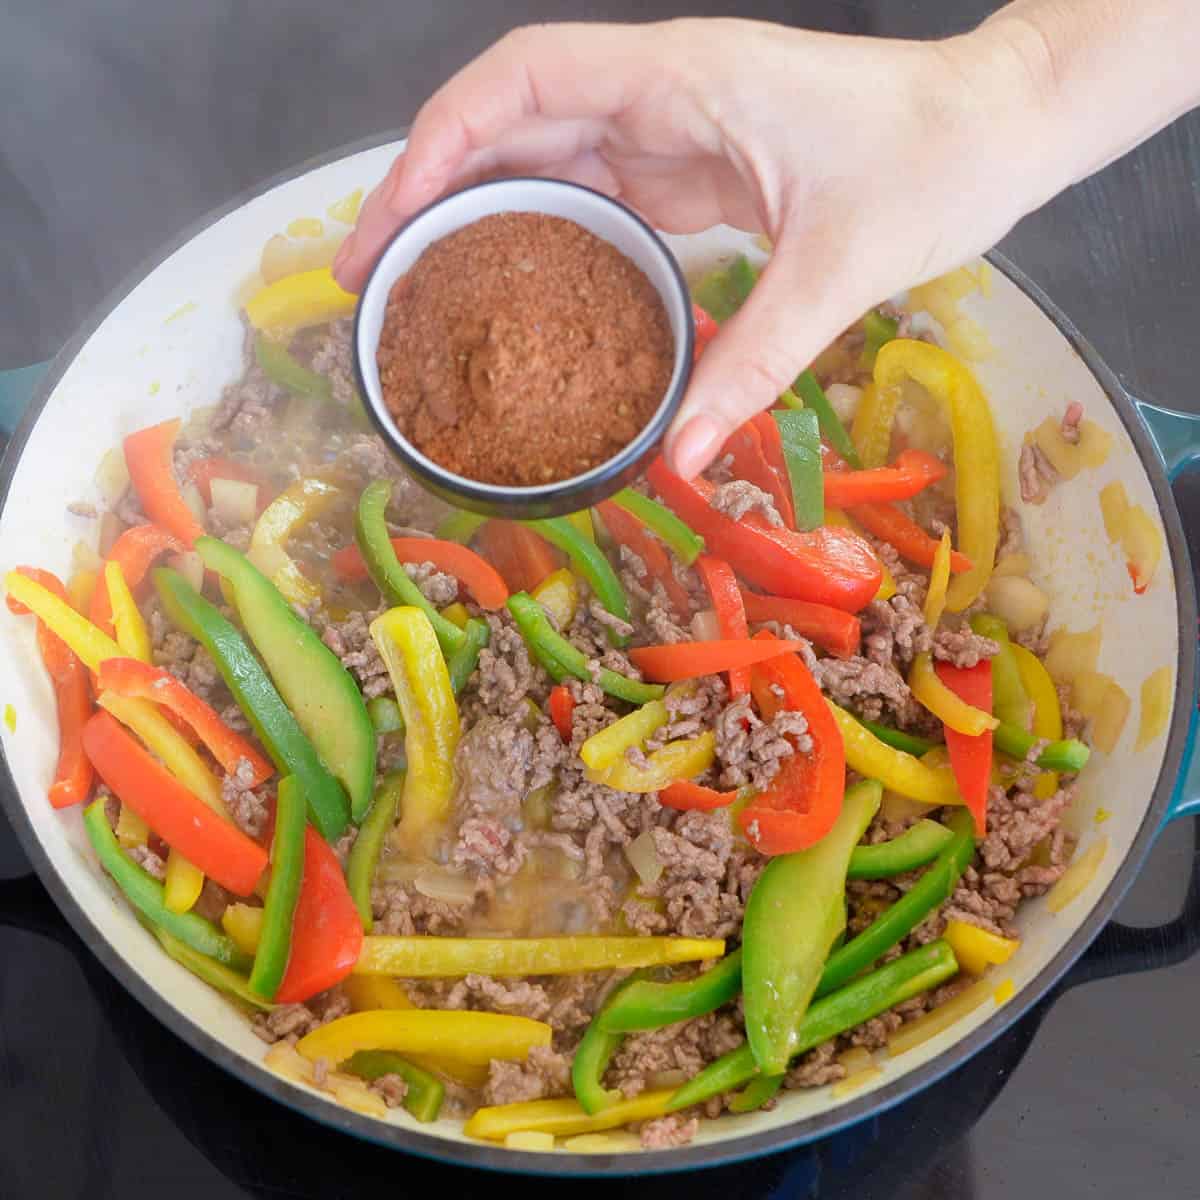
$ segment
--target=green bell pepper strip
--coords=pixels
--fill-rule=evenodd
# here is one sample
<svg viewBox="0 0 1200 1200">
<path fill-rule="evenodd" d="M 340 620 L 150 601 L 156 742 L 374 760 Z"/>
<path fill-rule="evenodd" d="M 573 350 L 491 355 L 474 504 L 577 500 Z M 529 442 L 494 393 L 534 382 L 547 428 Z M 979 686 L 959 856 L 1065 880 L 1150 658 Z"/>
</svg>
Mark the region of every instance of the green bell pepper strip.
<svg viewBox="0 0 1200 1200">
<path fill-rule="evenodd" d="M 796 1052 L 797 1019 L 807 1008 L 823 972 L 833 942 L 846 923 L 845 882 L 850 856 L 877 812 L 882 798 L 882 784 L 866 779 L 847 789 L 836 821 L 827 836 L 805 850 L 772 858 L 754 885 L 746 906 L 742 932 L 742 992 L 747 1040 L 758 1066 L 768 1075 L 783 1072 Z"/>
<path fill-rule="evenodd" d="M 879 740 L 894 748 L 920 758 L 938 743 L 871 721 L 859 718 L 859 722 Z"/>
<path fill-rule="evenodd" d="M 807 368 L 796 380 L 792 390 L 804 407 L 816 413 L 820 428 L 833 450 L 855 469 L 861 469 L 861 460 L 846 428 L 836 413 L 812 370 Z M 787 393 L 782 398 L 784 403 L 792 407 Z"/>
<path fill-rule="evenodd" d="M 371 802 L 375 776 L 376 736 L 357 683 L 340 661 L 293 609 L 274 585 L 239 551 L 211 536 L 197 538 L 194 547 L 206 566 L 223 576 L 234 591 L 239 618 L 288 707 L 327 767 L 342 784 L 350 800 L 350 814 L 355 821 L 361 820 Z M 307 793 L 306 780 L 300 779 L 302 789 Z"/>
<path fill-rule="evenodd" d="M 879 879 L 888 878 L 923 866 L 935 859 L 955 835 L 951 830 L 937 821 L 922 819 L 898 837 L 879 844 L 856 847 L 851 856 L 847 879 Z"/>
<path fill-rule="evenodd" d="M 250 990 L 246 976 L 199 952 L 139 913 L 139 920 L 154 936 L 167 954 L 203 981 L 242 1005 L 262 1011 L 271 1011 L 277 1006 L 265 1000 Z"/>
<path fill-rule="evenodd" d="M 729 1111 L 738 1114 L 756 1111 L 776 1095 L 782 1086 L 785 1077 L 784 1073 L 770 1075 L 758 1075 L 739 1093 L 729 1101 Z"/>
<path fill-rule="evenodd" d="M 392 481 L 376 480 L 367 486 L 361 494 L 356 513 L 355 538 L 369 574 L 389 606 L 405 605 L 418 607 L 430 620 L 443 653 L 447 658 L 464 644 L 465 636 L 461 629 L 438 612 L 403 569 L 392 546 L 385 518 L 385 511 L 392 492 Z"/>
<path fill-rule="evenodd" d="M 371 888 L 377 864 L 387 835 L 395 823 L 404 787 L 405 775 L 404 771 L 393 771 L 385 775 L 376 791 L 374 800 L 360 827 L 347 859 L 346 868 L 347 887 L 362 919 L 364 931 L 369 933 L 373 926 Z"/>
<path fill-rule="evenodd" d="M 742 255 L 727 266 L 714 269 L 704 276 L 693 290 L 693 298 L 716 322 L 721 323 L 733 316 L 741 307 L 749 296 L 758 278 L 758 270 Z"/>
<path fill-rule="evenodd" d="M 371 1082 L 391 1073 L 400 1076 L 408 1087 L 402 1105 L 418 1122 L 427 1123 L 437 1119 L 444 1097 L 444 1084 L 433 1075 L 392 1051 L 384 1050 L 360 1050 L 340 1066 L 342 1070 Z"/>
<path fill-rule="evenodd" d="M 463 644 L 451 654 L 447 662 L 447 668 L 452 690 L 456 696 L 467 683 L 477 667 L 480 651 L 489 644 L 491 630 L 486 621 L 478 618 L 470 618 L 463 629 L 464 637 Z"/>
<path fill-rule="evenodd" d="M 1030 728 L 1032 713 L 1030 700 L 1020 676 L 1015 656 L 1012 652 L 1007 624 L 998 617 L 984 613 L 976 613 L 969 618 L 970 627 L 977 634 L 995 641 L 1001 649 L 991 660 L 993 703 L 992 713 L 999 719 L 1024 730 Z"/>
<path fill-rule="evenodd" d="M 559 517 L 522 522 L 567 555 L 575 571 L 584 578 L 600 603 L 609 613 L 627 623 L 630 618 L 628 599 L 617 575 L 608 559 L 595 543 L 581 534 L 569 520 Z M 623 646 L 629 641 L 610 627 L 607 632 L 610 642 L 616 646 Z"/>
<path fill-rule="evenodd" d="M 586 656 L 554 630 L 540 605 L 525 592 L 510 595 L 507 606 L 525 641 L 549 672 L 559 680 L 570 675 L 585 682 L 593 681 Z M 599 668 L 596 683 L 608 694 L 635 705 L 640 705 L 662 697 L 666 690 L 663 686 L 636 681 L 605 668 Z"/>
<path fill-rule="evenodd" d="M 816 414 L 811 409 L 787 410 L 774 410 L 772 415 L 780 431 L 782 446 L 791 489 L 796 528 L 803 531 L 813 530 L 824 523 L 824 493 L 819 424 Z"/>
<path fill-rule="evenodd" d="M 704 973 L 691 979 L 670 983 L 660 983 L 645 979 L 634 981 L 612 997 L 596 1017 L 594 1023 L 608 1033 L 623 1033 L 652 1030 L 712 1012 L 736 998 L 741 986 L 742 949 L 738 948 Z"/>
<path fill-rule="evenodd" d="M 260 331 L 255 337 L 254 352 L 257 364 L 269 380 L 294 394 L 328 401 L 333 396 L 330 379 L 301 365 L 290 353 L 285 345 Z"/>
<path fill-rule="evenodd" d="M 671 510 L 648 496 L 627 487 L 622 489 L 611 497 L 612 502 L 638 518 L 645 526 L 659 537 L 685 565 L 692 565 L 705 548 L 705 539 L 696 533 Z"/>
<path fill-rule="evenodd" d="M 1068 773 L 1077 773 L 1085 766 L 1090 756 L 1090 748 L 1076 739 L 1065 739 L 1048 743 L 1036 760 L 1036 765 L 1042 769 Z M 993 743 L 996 750 L 1018 760 L 1024 760 L 1038 739 L 1034 734 L 1006 722 L 1001 722 L 993 732 Z"/>
<path fill-rule="evenodd" d="M 273 1000 L 287 968 L 291 945 L 293 920 L 303 878 L 306 807 L 303 792 L 295 776 L 287 776 L 279 781 L 270 859 L 270 877 L 265 898 L 260 937 L 249 979 L 249 988 L 265 1000 Z"/>
<path fill-rule="evenodd" d="M 296 775 L 307 800 L 309 819 L 327 841 L 335 841 L 346 829 L 348 818 L 346 799 L 335 777 L 328 771 L 260 663 L 235 627 L 178 573 L 170 568 L 155 568 L 152 573 L 153 583 L 170 620 L 204 647 L 281 775 Z"/>
<path fill-rule="evenodd" d="M 463 510 L 454 510 L 436 528 L 436 538 L 466 544 L 470 542 L 478 530 L 489 518 L 480 514 Z"/>
<path fill-rule="evenodd" d="M 948 943 L 940 939 L 916 949 L 875 970 L 811 1005 L 798 1024 L 794 1054 L 799 1055 L 913 997 L 936 987 L 958 972 L 958 964 Z M 760 1075 L 748 1043 L 716 1060 L 678 1090 L 668 1102 L 668 1111 L 678 1111 L 740 1087 Z"/>
<path fill-rule="evenodd" d="M 174 913 L 165 906 L 164 886 L 123 852 L 108 822 L 104 798 L 92 802 L 84 812 L 83 820 L 84 828 L 102 866 L 133 906 L 154 924 L 161 927 L 197 952 L 235 970 L 246 970 L 250 964 L 249 958 L 238 949 L 231 939 L 210 922 L 192 912 Z"/>
<path fill-rule="evenodd" d="M 403 730 L 404 726 L 403 719 L 398 705 L 394 699 L 388 696 L 377 696 L 367 701 L 367 710 L 377 735 L 387 734 Z"/>
<path fill-rule="evenodd" d="M 819 998 L 835 992 L 904 938 L 930 913 L 948 899 L 975 853 L 974 826 L 969 813 L 960 809 L 950 817 L 952 837 L 930 867 L 904 895 L 878 916 L 873 923 L 828 958 L 814 994 Z"/>
<path fill-rule="evenodd" d="M 593 1019 L 575 1050 L 572 1065 L 572 1084 L 576 1100 L 588 1115 L 594 1115 L 621 1099 L 621 1092 L 603 1088 L 602 1082 L 603 1075 L 613 1054 L 623 1039 L 624 1034 L 605 1032 Z"/>
<path fill-rule="evenodd" d="M 864 316 L 863 323 L 865 341 L 862 357 L 862 364 L 868 370 L 873 369 L 876 356 L 882 346 L 896 337 L 898 333 L 899 323 L 897 319 L 888 317 L 873 309 Z"/>
</svg>

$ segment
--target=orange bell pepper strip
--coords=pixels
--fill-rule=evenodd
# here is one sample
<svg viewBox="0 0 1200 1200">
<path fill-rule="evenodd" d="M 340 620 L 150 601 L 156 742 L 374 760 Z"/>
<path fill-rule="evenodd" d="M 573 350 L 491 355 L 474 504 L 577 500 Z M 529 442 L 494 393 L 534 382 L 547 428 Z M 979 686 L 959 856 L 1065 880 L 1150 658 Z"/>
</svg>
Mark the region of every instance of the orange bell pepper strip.
<svg viewBox="0 0 1200 1200">
<path fill-rule="evenodd" d="M 189 478 L 197 487 L 206 505 L 212 506 L 212 480 L 217 479 L 227 479 L 253 484 L 258 487 L 256 506 L 259 516 L 273 499 L 271 486 L 265 473 L 253 465 L 218 456 L 212 456 L 192 461 L 187 468 Z"/>
<path fill-rule="evenodd" d="M 533 530 L 517 522 L 490 520 L 481 527 L 477 535 L 483 554 L 499 573 L 511 592 L 526 591 L 531 592 L 550 574 L 565 563 L 565 556 L 558 552 Z"/>
<path fill-rule="evenodd" d="M 172 458 L 174 445 L 182 425 L 181 419 L 175 418 L 138 431 L 126 437 L 123 444 L 127 468 L 143 509 L 152 521 L 177 538 L 191 549 L 197 537 L 203 535 L 204 529 L 184 500 L 175 477 Z"/>
<path fill-rule="evenodd" d="M 787 625 L 803 636 L 837 657 L 846 658 L 858 653 L 861 640 L 861 624 L 857 617 L 840 609 L 786 597 L 769 596 L 743 589 L 742 598 L 747 619 L 755 623 L 772 621 Z"/>
<path fill-rule="evenodd" d="M 841 509 L 862 504 L 908 499 L 946 476 L 949 468 L 941 460 L 924 451 L 910 449 L 900 452 L 892 466 L 854 471 L 826 471 L 824 483 L 826 504 Z"/>
<path fill-rule="evenodd" d="M 737 789 L 726 792 L 720 792 L 688 780 L 677 780 L 659 792 L 659 801 L 663 806 L 682 811 L 714 811 L 730 806 L 738 797 L 739 793 Z"/>
<path fill-rule="evenodd" d="M 692 307 L 694 323 L 694 350 L 693 361 L 697 361 L 707 346 L 717 334 L 719 330 L 719 326 L 713 317 L 699 305 L 693 302 Z"/>
<path fill-rule="evenodd" d="M 54 808 L 63 808 L 86 800 L 91 792 L 94 776 L 93 768 L 83 749 L 82 732 L 94 709 L 86 667 L 58 636 L 39 618 L 36 635 L 39 652 L 54 689 L 59 729 L 59 753 L 53 780 L 48 792 L 49 801 Z M 66 601 L 66 589 L 60 580 L 51 573 L 37 568 L 21 567 L 20 572 Z M 31 610 L 10 596 L 7 601 L 10 611 L 18 615 L 27 615 Z"/>
<path fill-rule="evenodd" d="M 292 922 L 291 949 L 286 970 L 275 996 L 278 1003 L 300 1003 L 333 986 L 349 975 L 358 959 L 363 943 L 362 921 L 348 890 L 342 868 L 332 848 L 310 825 L 305 828 L 303 879 Z"/>
<path fill-rule="evenodd" d="M 669 553 L 664 544 L 633 514 L 616 503 L 607 500 L 600 503 L 597 508 L 606 529 L 614 541 L 627 547 L 642 560 L 651 579 L 661 584 L 672 607 L 678 616 L 685 617 L 690 613 L 690 602 L 687 590 L 675 575 Z"/>
<path fill-rule="evenodd" d="M 649 682 L 668 683 L 728 671 L 734 668 L 745 667 L 798 650 L 802 644 L 796 641 L 752 639 L 747 638 L 700 642 L 687 642 L 631 648 L 626 653 Z"/>
<path fill-rule="evenodd" d="M 394 537 L 389 540 L 400 562 L 430 562 L 441 571 L 453 576 L 463 584 L 480 607 L 491 610 L 502 608 L 508 599 L 509 590 L 502 576 L 490 563 L 466 546 L 456 542 L 432 538 Z M 348 581 L 366 579 L 368 572 L 358 544 L 352 543 L 334 554 L 331 560 L 334 569 L 341 578 Z"/>
<path fill-rule="evenodd" d="M 974 820 L 977 837 L 986 835 L 986 817 L 993 758 L 993 734 L 990 729 L 976 735 L 966 735 L 944 726 L 945 738 L 952 769 L 960 792 Z M 940 661 L 934 663 L 936 675 L 946 687 L 966 703 L 987 713 L 992 713 L 992 669 L 990 660 L 982 660 L 974 667 L 962 668 Z"/>
<path fill-rule="evenodd" d="M 130 592 L 136 592 L 155 560 L 168 551 L 181 552 L 185 547 L 175 536 L 154 524 L 142 524 L 124 530 L 110 548 L 105 560 L 117 562 Z M 93 590 L 87 614 L 91 622 L 110 636 L 114 633 L 111 602 L 108 589 L 101 581 Z"/>
<path fill-rule="evenodd" d="M 702 476 L 688 481 L 671 472 L 660 456 L 649 468 L 648 480 L 670 508 L 704 538 L 709 552 L 726 561 L 740 576 L 772 594 L 813 601 L 856 612 L 865 607 L 878 591 L 883 572 L 873 551 L 863 538 L 846 528 L 822 527 L 805 533 L 771 526 L 757 513 L 749 513 L 737 522 L 711 506 L 716 487 Z"/>
<path fill-rule="evenodd" d="M 96 713 L 85 726 L 82 737 L 84 751 L 108 788 L 144 820 L 160 838 L 208 876 L 236 895 L 247 896 L 252 893 L 267 863 L 267 851 L 183 785 L 147 751 L 106 711 Z"/>
<path fill-rule="evenodd" d="M 272 764 L 244 737 L 227 726 L 212 707 L 192 692 L 167 670 L 130 658 L 115 658 L 100 663 L 99 686 L 101 691 L 111 691 L 122 696 L 153 701 L 182 719 L 196 734 L 223 769 L 230 774 L 236 773 L 242 761 L 248 763 L 253 774 L 247 781 L 250 786 L 259 786 L 275 772 Z"/>
<path fill-rule="evenodd" d="M 751 673 L 752 693 L 761 716 L 767 721 L 784 709 L 804 713 L 813 747 L 807 754 L 798 752 L 782 760 L 780 771 L 765 790 L 752 798 L 737 816 L 744 834 L 761 853 L 773 855 L 791 853 L 816 844 L 831 830 L 840 813 L 845 784 L 845 753 L 841 733 L 811 673 L 797 654 L 785 654 L 755 665 Z M 777 640 L 764 631 L 756 639 Z"/>
<path fill-rule="evenodd" d="M 564 742 L 570 743 L 573 735 L 573 712 L 576 704 L 568 687 L 564 684 L 560 684 L 551 689 L 548 699 L 548 709 L 551 719 Z"/>
<path fill-rule="evenodd" d="M 709 555 L 701 555 L 696 563 L 713 603 L 719 631 L 724 639 L 748 639 L 749 630 L 741 593 L 732 569 L 722 560 Z M 749 691 L 749 668 L 735 666 L 728 671 L 728 684 L 731 697 L 743 695 Z"/>
<path fill-rule="evenodd" d="M 748 481 L 769 495 L 788 529 L 795 529 L 795 517 L 790 485 L 786 477 L 777 471 L 764 445 L 760 427 L 753 418 L 737 428 L 722 447 L 721 454 L 732 457 L 731 471 L 734 477 Z M 774 442 L 780 441 L 776 426 Z M 782 462 L 782 449 L 780 444 L 778 458 Z"/>
<path fill-rule="evenodd" d="M 901 557 L 917 565 L 932 569 L 939 542 L 892 504 L 874 504 L 858 505 L 849 510 L 850 515 L 867 531 L 891 545 Z M 951 550 L 951 572 L 958 575 L 972 569 L 971 559 L 957 550 Z"/>
</svg>

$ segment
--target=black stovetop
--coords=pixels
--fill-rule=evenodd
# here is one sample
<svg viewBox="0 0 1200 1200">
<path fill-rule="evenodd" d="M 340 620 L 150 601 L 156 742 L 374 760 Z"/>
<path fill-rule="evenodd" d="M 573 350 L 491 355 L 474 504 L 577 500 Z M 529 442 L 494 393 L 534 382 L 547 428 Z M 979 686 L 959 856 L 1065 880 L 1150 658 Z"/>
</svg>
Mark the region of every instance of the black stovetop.
<svg viewBox="0 0 1200 1200">
<path fill-rule="evenodd" d="M 339 6 L 315 0 L 213 0 L 203 5 L 161 5 L 149 0 L 104 0 L 76 5 L 6 5 L 0 49 L 0 110 L 11 116 L 0 144 L 0 291 L 8 300 L 0 327 L 0 369 L 47 358 L 135 264 L 199 215 L 277 170 L 374 131 L 398 126 L 448 73 L 514 23 L 536 19 L 645 19 L 700 12 L 728 12 L 849 32 L 926 36 L 965 28 L 997 6 L 997 0 L 508 0 L 362 0 Z M 1200 1008 L 1200 863 L 1193 821 L 1166 829 L 1118 914 L 1130 926 L 1161 926 L 1153 934 L 1113 933 L 1034 1012 L 954 1075 L 884 1116 L 815 1148 L 705 1173 L 628 1184 L 569 1182 L 572 1193 L 699 1197 L 853 1197 L 857 1200 L 1036 1200 L 1042 1196 L 1182 1200 L 1200 1195 L 1200 1148 L 1192 1115 L 1200 1106 L 1200 1051 L 1193 1033 Z M 426 1192 L 473 1196 L 498 1185 L 495 1177 L 428 1163 L 344 1138 L 276 1106 L 210 1064 L 156 1023 L 112 981 L 56 913 L 0 816 L 0 1199 L 152 1196 L 174 1200 L 355 1197 Z M 1136 394 L 1169 407 L 1200 410 L 1195 384 L 1195 317 L 1200 308 L 1200 119 L 1193 116 L 1022 223 L 1002 248 L 1070 314 Z M 1200 485 L 1179 492 L 1190 528 L 1200 530 Z M 523 1194 L 558 1196 L 562 1182 L 522 1180 Z"/>
</svg>

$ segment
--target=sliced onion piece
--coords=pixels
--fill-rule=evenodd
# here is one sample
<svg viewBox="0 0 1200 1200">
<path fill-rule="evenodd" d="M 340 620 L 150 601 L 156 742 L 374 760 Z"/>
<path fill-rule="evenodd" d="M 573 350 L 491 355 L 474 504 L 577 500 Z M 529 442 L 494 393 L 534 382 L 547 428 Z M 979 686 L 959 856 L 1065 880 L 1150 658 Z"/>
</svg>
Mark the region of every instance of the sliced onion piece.
<svg viewBox="0 0 1200 1200">
<path fill-rule="evenodd" d="M 880 1067 L 873 1064 L 848 1075 L 831 1086 L 830 1093 L 835 1099 L 839 1099 L 858 1090 L 874 1080 L 879 1078 L 883 1073 Z"/>
<path fill-rule="evenodd" d="M 945 1003 L 901 1027 L 888 1039 L 887 1048 L 889 1057 L 894 1057 L 913 1049 L 945 1030 L 991 998 L 995 985 L 985 977 L 961 992 Z"/>
<path fill-rule="evenodd" d="M 203 561 L 198 553 L 190 551 L 169 556 L 166 561 L 168 566 L 179 572 L 195 590 L 199 591 L 203 588 L 205 570 Z"/>
<path fill-rule="evenodd" d="M 236 527 L 250 524 L 255 520 L 258 500 L 258 488 L 256 484 L 243 481 L 215 477 L 211 481 L 212 510 L 227 527 Z"/>
<path fill-rule="evenodd" d="M 1091 842 L 1083 853 L 1076 857 L 1046 896 L 1046 908 L 1053 913 L 1059 913 L 1079 895 L 1094 877 L 1108 849 L 1109 841 L 1108 836 L 1102 836 Z"/>
<path fill-rule="evenodd" d="M 94 476 L 96 484 L 105 503 L 111 506 L 119 502 L 130 485 L 130 476 L 122 448 L 114 447 L 107 451 L 101 459 Z"/>
<path fill-rule="evenodd" d="M 72 549 L 72 567 L 73 571 L 84 570 L 95 572 L 102 572 L 104 568 L 104 561 L 94 548 L 86 541 L 81 539 L 76 542 Z"/>
<path fill-rule="evenodd" d="M 713 609 L 702 609 L 693 615 L 691 622 L 691 631 L 695 641 L 711 641 L 720 640 L 721 636 L 717 615 Z"/>
<path fill-rule="evenodd" d="M 1056 683 L 1070 683 L 1082 672 L 1094 670 L 1098 659 L 1101 642 L 1101 629 L 1098 623 L 1092 629 L 1077 633 L 1058 630 L 1051 636 L 1049 647 L 1044 659 L 1044 665 Z"/>
<path fill-rule="evenodd" d="M 417 873 L 413 881 L 415 890 L 431 899 L 451 904 L 464 904 L 473 902 L 475 894 L 475 885 L 472 879 L 460 873 L 435 867 L 427 867 Z"/>
<path fill-rule="evenodd" d="M 662 875 L 663 865 L 657 854 L 651 830 L 646 830 L 624 846 L 624 853 L 643 886 L 653 887 Z"/>
<path fill-rule="evenodd" d="M 1048 613 L 1049 602 L 1045 593 L 1027 578 L 1017 575 L 994 575 L 988 585 L 986 595 L 990 611 L 1005 621 L 1011 630 L 1018 632 L 1033 628 L 1043 621 Z"/>
<path fill-rule="evenodd" d="M 839 419 L 844 422 L 850 421 L 857 410 L 862 394 L 862 388 L 844 383 L 832 383 L 825 389 L 826 395 Z"/>
<path fill-rule="evenodd" d="M 207 522 L 207 511 L 203 497 L 195 483 L 190 481 L 181 488 L 182 499 L 202 526 Z"/>
</svg>

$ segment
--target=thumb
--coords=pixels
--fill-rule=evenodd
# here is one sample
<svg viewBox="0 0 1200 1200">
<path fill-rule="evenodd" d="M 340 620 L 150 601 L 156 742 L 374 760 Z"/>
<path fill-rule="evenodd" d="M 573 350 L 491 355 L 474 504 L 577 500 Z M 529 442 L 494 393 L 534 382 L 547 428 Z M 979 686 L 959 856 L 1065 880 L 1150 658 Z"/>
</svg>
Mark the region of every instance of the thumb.
<svg viewBox="0 0 1200 1200">
<path fill-rule="evenodd" d="M 827 343 L 842 329 L 816 281 L 831 276 L 816 265 L 800 243 L 781 242 L 743 307 L 721 327 L 719 335 L 709 344 L 695 369 L 684 402 L 666 438 L 664 451 L 669 467 L 683 478 L 693 478 L 712 462 L 731 433 L 752 416 L 772 405 Z"/>
</svg>

